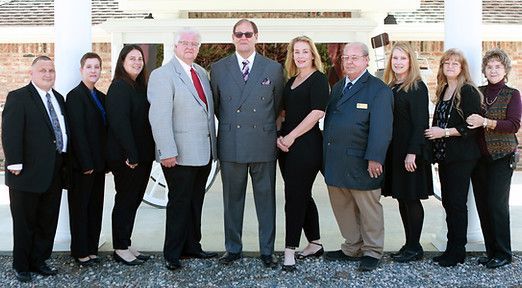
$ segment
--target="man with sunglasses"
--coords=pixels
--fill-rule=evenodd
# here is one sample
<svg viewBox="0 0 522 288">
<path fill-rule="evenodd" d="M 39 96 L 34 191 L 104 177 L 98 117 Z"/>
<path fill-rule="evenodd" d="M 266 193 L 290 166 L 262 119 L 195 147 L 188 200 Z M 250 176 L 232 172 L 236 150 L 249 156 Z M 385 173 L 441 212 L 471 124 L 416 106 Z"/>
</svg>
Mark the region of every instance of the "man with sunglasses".
<svg viewBox="0 0 522 288">
<path fill-rule="evenodd" d="M 235 47 L 235 52 L 213 64 L 211 68 L 211 82 L 215 106 L 215 113 L 219 120 L 218 141 L 218 156 L 221 166 L 221 175 L 223 184 L 225 240 L 226 252 L 218 261 L 223 264 L 229 264 L 241 258 L 242 248 L 242 232 L 244 205 L 248 173 L 250 174 L 259 226 L 259 238 L 261 259 L 265 267 L 274 268 L 278 262 L 273 254 L 275 234 L 275 178 L 276 144 L 276 117 L 279 111 L 283 87 L 283 72 L 280 64 L 257 53 L 254 49 L 258 39 L 258 30 L 255 23 L 246 19 L 241 19 L 233 27 L 232 39 Z"/>
</svg>

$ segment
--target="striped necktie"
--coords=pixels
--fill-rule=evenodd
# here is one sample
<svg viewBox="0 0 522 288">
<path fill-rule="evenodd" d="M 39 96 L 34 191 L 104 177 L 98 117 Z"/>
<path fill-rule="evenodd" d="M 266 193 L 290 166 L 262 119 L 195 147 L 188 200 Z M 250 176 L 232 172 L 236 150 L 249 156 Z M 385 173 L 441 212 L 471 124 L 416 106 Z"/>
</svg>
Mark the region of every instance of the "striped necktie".
<svg viewBox="0 0 522 288">
<path fill-rule="evenodd" d="M 243 66 L 242 71 L 242 75 L 245 82 L 248 80 L 249 72 L 249 65 L 248 67 L 249 61 L 247 60 L 243 60 L 245 61 L 242 61 Z"/>
</svg>

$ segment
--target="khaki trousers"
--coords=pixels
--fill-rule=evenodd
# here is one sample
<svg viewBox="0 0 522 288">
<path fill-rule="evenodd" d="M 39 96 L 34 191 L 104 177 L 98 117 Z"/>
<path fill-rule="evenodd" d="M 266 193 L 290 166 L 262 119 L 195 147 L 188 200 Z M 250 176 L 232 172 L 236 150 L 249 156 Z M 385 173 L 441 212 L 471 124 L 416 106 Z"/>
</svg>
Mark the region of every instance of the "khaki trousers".
<svg viewBox="0 0 522 288">
<path fill-rule="evenodd" d="M 346 242 L 341 244 L 341 249 L 346 255 L 355 257 L 362 256 L 368 256 L 380 259 L 383 255 L 384 237 L 384 228 L 383 209 L 380 201 L 381 189 L 364 191 L 337 187 L 333 186 L 328 186 L 329 196 L 333 211 L 341 233 Z"/>
</svg>

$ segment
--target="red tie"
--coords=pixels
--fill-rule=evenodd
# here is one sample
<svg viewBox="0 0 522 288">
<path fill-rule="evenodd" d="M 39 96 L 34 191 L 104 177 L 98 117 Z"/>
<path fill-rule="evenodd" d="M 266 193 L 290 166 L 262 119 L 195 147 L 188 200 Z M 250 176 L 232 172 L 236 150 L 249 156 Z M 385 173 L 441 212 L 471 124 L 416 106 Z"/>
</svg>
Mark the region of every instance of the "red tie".
<svg viewBox="0 0 522 288">
<path fill-rule="evenodd" d="M 191 75 L 193 82 L 194 85 L 200 99 L 204 102 L 208 109 L 208 106 L 204 91 L 200 81 L 194 68 L 191 68 L 190 71 L 191 71 Z"/>
</svg>

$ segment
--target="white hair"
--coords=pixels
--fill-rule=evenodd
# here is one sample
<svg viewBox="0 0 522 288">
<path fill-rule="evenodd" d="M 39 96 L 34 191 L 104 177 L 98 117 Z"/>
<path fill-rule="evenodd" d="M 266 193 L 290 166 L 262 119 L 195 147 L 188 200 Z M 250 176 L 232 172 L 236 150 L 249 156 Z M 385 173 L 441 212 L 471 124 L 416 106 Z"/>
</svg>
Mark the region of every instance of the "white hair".
<svg viewBox="0 0 522 288">
<path fill-rule="evenodd" d="M 201 42 L 201 37 L 200 33 L 196 29 L 189 27 L 186 27 L 182 28 L 175 34 L 174 39 L 174 45 L 176 46 L 177 44 L 180 40 L 183 35 L 195 35 L 197 38 L 197 40 L 200 44 Z"/>
<path fill-rule="evenodd" d="M 350 46 L 356 46 L 360 47 L 363 53 L 363 56 L 369 56 L 369 50 L 368 46 L 364 43 L 360 42 L 348 42 L 345 47 Z"/>
</svg>

